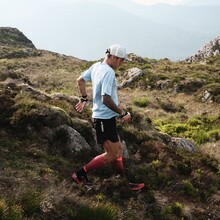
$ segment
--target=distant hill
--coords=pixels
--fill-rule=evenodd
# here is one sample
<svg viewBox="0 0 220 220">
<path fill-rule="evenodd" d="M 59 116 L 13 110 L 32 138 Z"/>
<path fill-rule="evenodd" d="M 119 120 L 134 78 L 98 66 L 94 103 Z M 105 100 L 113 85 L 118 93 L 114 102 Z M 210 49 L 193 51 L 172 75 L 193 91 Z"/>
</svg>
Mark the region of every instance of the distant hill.
<svg viewBox="0 0 220 220">
<path fill-rule="evenodd" d="M 214 37 L 220 26 L 215 25 L 219 22 L 220 18 L 217 12 L 220 8 L 209 8 L 209 11 L 204 11 L 206 8 L 199 8 L 175 7 L 164 5 L 160 5 L 149 7 L 141 7 L 142 11 L 138 10 L 139 15 L 135 15 L 131 13 L 109 5 L 95 3 L 87 3 L 81 2 L 66 7 L 50 9 L 50 16 L 48 19 L 48 11 L 42 11 L 41 15 L 33 25 L 36 27 L 36 31 L 40 33 L 41 28 L 47 32 L 47 36 L 50 40 L 44 46 L 51 49 L 56 47 L 58 51 L 65 51 L 66 54 L 71 54 L 78 57 L 83 57 L 88 60 L 101 58 L 104 53 L 103 49 L 115 42 L 125 45 L 130 51 L 142 56 L 152 58 L 168 58 L 172 60 L 183 59 L 192 54 L 208 40 Z M 213 22 L 215 15 L 217 19 Z M 42 26 L 37 25 L 38 21 Z M 47 29 L 48 24 L 52 24 Z M 82 15 L 82 9 L 85 16 Z"/>
<path fill-rule="evenodd" d="M 197 37 L 198 41 L 203 39 L 203 38 L 207 40 L 215 37 L 219 35 L 220 31 L 220 5 L 206 6 L 186 6 L 180 5 L 176 6 L 165 4 L 156 4 L 148 7 L 144 6 L 140 7 L 141 6 L 136 6 L 136 14 L 144 18 L 152 20 L 152 21 L 167 25 L 183 30 L 192 32 Z"/>
<path fill-rule="evenodd" d="M 43 2 L 39 6 L 37 3 L 34 8 L 29 6 L 26 11 L 20 7 L 20 15 L 25 14 L 26 16 L 19 16 L 16 22 L 21 30 L 26 33 L 35 43 L 36 47 L 78 57 L 82 59 L 93 60 L 103 58 L 106 47 L 116 42 L 125 45 L 129 51 L 144 57 L 155 58 L 155 59 L 166 58 L 173 60 L 182 60 L 193 54 L 207 42 L 220 34 L 220 27 L 219 23 L 220 19 L 220 6 L 207 7 L 187 6 L 172 6 L 161 4 L 148 7 L 135 4 L 131 1 L 123 2 L 125 7 L 122 9 L 122 2 L 118 3 L 118 7 L 109 4 L 81 1 L 67 5 L 58 6 L 54 4 L 49 5 Z M 12 13 L 9 10 L 8 17 Z"/>
</svg>

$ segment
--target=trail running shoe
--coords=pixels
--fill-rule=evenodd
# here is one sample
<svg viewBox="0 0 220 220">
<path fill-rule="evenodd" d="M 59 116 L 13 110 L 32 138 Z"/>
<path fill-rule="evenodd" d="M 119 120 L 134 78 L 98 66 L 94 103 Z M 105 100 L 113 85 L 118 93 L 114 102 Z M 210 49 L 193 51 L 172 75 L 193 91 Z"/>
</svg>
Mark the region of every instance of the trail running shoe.
<svg viewBox="0 0 220 220">
<path fill-rule="evenodd" d="M 73 180 L 78 184 L 80 184 L 82 182 L 83 178 L 79 177 L 78 177 L 76 173 L 73 173 L 72 176 Z"/>
<path fill-rule="evenodd" d="M 130 188 L 132 191 L 136 191 L 141 189 L 146 185 L 143 183 L 129 183 Z"/>
<path fill-rule="evenodd" d="M 79 176 L 75 173 L 73 173 L 72 176 L 73 180 L 78 184 L 80 185 L 83 181 L 85 185 L 89 186 L 93 185 L 92 184 L 88 179 L 85 173 L 83 176 Z"/>
</svg>

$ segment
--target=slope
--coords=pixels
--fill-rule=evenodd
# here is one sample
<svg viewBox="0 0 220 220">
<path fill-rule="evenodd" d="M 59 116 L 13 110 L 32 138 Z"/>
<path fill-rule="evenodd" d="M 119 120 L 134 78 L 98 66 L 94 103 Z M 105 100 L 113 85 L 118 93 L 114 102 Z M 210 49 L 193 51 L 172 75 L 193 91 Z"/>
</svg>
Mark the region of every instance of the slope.
<svg viewBox="0 0 220 220">
<path fill-rule="evenodd" d="M 91 129 L 90 121 L 91 111 L 89 106 L 83 114 L 75 113 L 74 108 L 78 94 L 74 83 L 80 72 L 89 66 L 90 62 L 47 51 L 37 50 L 37 56 L 13 57 L 0 59 L 0 167 L 0 218 L 5 219 L 141 219 L 192 219 L 219 218 L 218 206 L 219 202 L 219 159 L 215 151 L 215 157 L 211 154 L 219 142 L 219 105 L 216 93 L 211 102 L 201 102 L 202 91 L 214 83 L 219 84 L 219 70 L 220 60 L 218 56 L 207 59 L 205 63 L 196 63 L 172 62 L 168 60 L 152 60 L 129 54 L 134 60 L 130 63 L 125 63 L 117 72 L 119 83 L 133 67 L 140 69 L 146 73 L 129 85 L 119 90 L 119 94 L 122 104 L 133 114 L 133 121 L 129 124 L 117 123 L 122 138 L 126 144 L 129 156 L 124 160 L 129 178 L 144 181 L 146 188 L 140 193 L 129 192 L 124 180 L 115 176 L 111 166 L 93 173 L 90 178 L 96 185 L 91 189 L 80 187 L 70 181 L 70 175 L 75 168 L 80 166 L 102 149 L 96 148 Z M 214 131 L 207 139 L 193 139 L 203 141 L 196 144 L 196 152 L 190 152 L 170 145 L 174 132 L 181 137 L 188 127 L 178 125 L 186 123 L 190 119 L 188 126 L 193 135 L 196 128 Z M 159 131 L 160 125 L 158 119 L 163 120 L 167 124 L 172 124 L 175 130 L 171 129 L 165 133 Z M 198 84 L 185 84 L 190 77 L 197 83 L 196 79 L 201 77 L 207 81 Z M 210 144 L 209 149 L 206 154 L 202 149 L 203 143 Z M 161 86 L 161 81 L 170 80 L 168 87 Z M 13 45 L 8 50 L 13 50 Z"/>
</svg>

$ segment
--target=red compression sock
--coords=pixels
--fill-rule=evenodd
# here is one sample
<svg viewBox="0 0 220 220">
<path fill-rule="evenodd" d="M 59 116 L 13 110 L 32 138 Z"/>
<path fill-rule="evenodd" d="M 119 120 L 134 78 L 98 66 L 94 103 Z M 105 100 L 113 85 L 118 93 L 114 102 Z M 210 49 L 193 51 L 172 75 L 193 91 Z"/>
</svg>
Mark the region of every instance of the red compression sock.
<svg viewBox="0 0 220 220">
<path fill-rule="evenodd" d="M 113 167 L 115 168 L 116 172 L 122 176 L 124 176 L 124 168 L 123 161 L 122 157 L 117 158 L 115 161 L 112 162 Z"/>
<path fill-rule="evenodd" d="M 84 169 L 87 173 L 91 171 L 105 166 L 106 164 L 105 160 L 104 159 L 104 154 L 103 154 L 101 155 L 100 155 L 92 159 L 88 164 L 84 166 Z"/>
</svg>

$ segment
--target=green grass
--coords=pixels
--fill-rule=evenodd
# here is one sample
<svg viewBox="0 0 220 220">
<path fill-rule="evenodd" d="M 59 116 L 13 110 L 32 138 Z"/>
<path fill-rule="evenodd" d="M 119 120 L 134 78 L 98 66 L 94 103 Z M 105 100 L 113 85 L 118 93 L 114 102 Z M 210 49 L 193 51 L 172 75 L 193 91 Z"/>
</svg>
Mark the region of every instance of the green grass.
<svg viewBox="0 0 220 220">
<path fill-rule="evenodd" d="M 220 140 L 220 127 L 219 122 L 220 120 L 219 115 L 215 115 L 217 116 L 204 117 L 206 116 L 197 116 L 193 118 L 189 119 L 185 121 L 178 121 L 178 119 L 173 120 L 173 118 L 167 119 L 162 120 L 160 119 L 154 121 L 155 126 L 161 130 L 162 131 L 171 135 L 172 136 L 183 137 L 188 138 L 193 140 L 197 143 L 200 144 L 213 141 L 217 141 Z"/>
<path fill-rule="evenodd" d="M 136 97 L 138 98 L 133 98 L 132 103 L 133 101 L 134 105 L 139 106 L 137 107 L 142 107 L 143 108 L 148 106 L 149 102 L 148 98 L 144 97 L 140 98 Z"/>
</svg>

